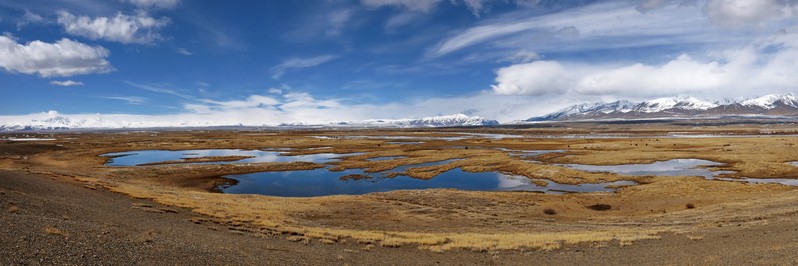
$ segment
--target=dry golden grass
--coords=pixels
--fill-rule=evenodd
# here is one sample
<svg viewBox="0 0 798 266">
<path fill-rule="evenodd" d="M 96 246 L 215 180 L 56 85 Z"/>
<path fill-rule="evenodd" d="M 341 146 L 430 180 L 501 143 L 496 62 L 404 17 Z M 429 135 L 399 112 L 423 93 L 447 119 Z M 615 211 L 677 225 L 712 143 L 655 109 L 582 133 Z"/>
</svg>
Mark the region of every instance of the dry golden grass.
<svg viewBox="0 0 798 266">
<path fill-rule="evenodd" d="M 49 227 L 44 227 L 43 230 L 46 234 L 50 235 L 54 235 L 61 236 L 65 238 L 69 237 L 68 236 L 68 234 L 61 230 L 57 228 L 47 226 Z"/>
<path fill-rule="evenodd" d="M 703 240 L 704 236 L 692 235 L 688 235 L 687 237 L 689 240 L 696 241 Z"/>
<path fill-rule="evenodd" d="M 798 152 L 792 148 L 798 141 L 796 137 L 681 139 L 675 138 L 591 139 L 469 139 L 457 141 L 426 140 L 423 144 L 409 145 L 385 144 L 390 140 L 318 139 L 299 133 L 164 132 L 155 137 L 145 134 L 131 133 L 123 137 L 109 134 L 69 135 L 79 139 L 75 144 L 63 143 L 70 149 L 55 156 L 36 156 L 24 165 L 35 171 L 63 174 L 137 198 L 151 199 L 160 204 L 191 209 L 214 220 L 258 227 L 266 234 L 287 235 L 289 240 L 307 243 L 314 238 L 325 244 L 349 240 L 372 246 L 414 246 L 435 251 L 458 249 L 481 250 L 530 249 L 548 250 L 581 243 L 599 246 L 614 243 L 629 245 L 639 240 L 656 239 L 664 232 L 689 232 L 696 228 L 710 228 L 729 221 L 739 224 L 751 223 L 798 210 L 792 203 L 798 199 L 792 188 L 776 185 L 751 185 L 734 182 L 718 182 L 695 177 L 633 177 L 603 173 L 588 173 L 552 164 L 557 163 L 607 164 L 647 163 L 677 158 L 696 158 L 728 163 L 717 169 L 739 171 L 735 176 L 764 177 L 798 177 L 798 168 L 786 162 L 798 161 Z M 217 176 L 265 171 L 316 169 L 324 165 L 311 163 L 278 163 L 215 165 L 166 165 L 146 167 L 96 167 L 106 160 L 95 156 L 103 153 L 145 149 L 264 148 L 297 148 L 292 154 L 364 152 L 344 159 L 335 165 L 337 169 L 364 168 L 368 171 L 382 171 L 404 165 L 458 159 L 448 164 L 410 169 L 406 174 L 419 178 L 430 178 L 439 173 L 459 167 L 466 171 L 498 171 L 569 184 L 622 180 L 633 180 L 642 184 L 624 188 L 615 194 L 605 193 L 546 195 L 530 193 L 497 193 L 444 190 L 394 192 L 360 196 L 336 196 L 309 198 L 284 198 L 253 195 L 229 195 L 206 192 Z M 568 152 L 542 155 L 534 158 L 544 163 L 526 162 L 494 147 L 533 150 L 563 149 Z M 450 133 L 375 132 L 376 136 L 394 134 L 424 136 L 457 135 Z M 585 208 L 597 202 L 613 207 L 600 212 Z M 397 160 L 369 161 L 365 159 L 383 156 L 408 156 Z M 556 134 L 560 128 L 521 132 L 532 134 Z M 362 135 L 366 132 L 312 133 L 330 135 Z M 637 130 L 635 134 L 652 134 L 664 129 Z M 747 132 L 759 129 L 743 128 L 734 132 Z M 588 129 L 576 128 L 573 132 L 593 132 Z M 545 214 L 545 209 L 555 210 L 556 215 Z M 3 160 L 13 168 L 19 165 Z M 454 146 L 468 146 L 468 150 Z"/>
</svg>

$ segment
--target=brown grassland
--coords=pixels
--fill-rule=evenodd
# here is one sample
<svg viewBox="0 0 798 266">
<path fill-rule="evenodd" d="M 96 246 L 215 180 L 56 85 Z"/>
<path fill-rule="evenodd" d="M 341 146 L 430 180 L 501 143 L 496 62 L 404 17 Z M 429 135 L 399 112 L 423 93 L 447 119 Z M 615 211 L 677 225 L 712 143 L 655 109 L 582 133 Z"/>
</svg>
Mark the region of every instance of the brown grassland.
<svg viewBox="0 0 798 266">
<path fill-rule="evenodd" d="M 796 129 L 795 125 L 679 126 L 659 124 L 642 127 L 626 125 L 575 124 L 568 127 L 492 129 L 289 131 L 250 130 L 244 131 L 74 132 L 52 134 L 57 140 L 28 143 L 0 141 L 6 150 L 19 146 L 25 150 L 41 144 L 45 152 L 29 155 L 0 155 L 1 168 L 72 178 L 136 198 L 151 199 L 163 205 L 188 208 L 213 220 L 245 232 L 334 245 L 339 242 L 358 242 L 366 250 L 377 245 L 384 247 L 411 246 L 438 252 L 456 249 L 483 251 L 506 250 L 550 250 L 576 244 L 607 245 L 633 245 L 635 241 L 657 239 L 664 234 L 675 234 L 698 242 L 706 232 L 729 226 L 754 227 L 798 213 L 798 194 L 792 186 L 713 180 L 692 176 L 626 176 L 617 174 L 585 172 L 557 165 L 570 163 L 600 165 L 635 164 L 685 158 L 701 159 L 724 163 L 711 169 L 734 171 L 723 178 L 798 178 L 798 167 L 789 163 L 798 161 L 798 136 L 791 135 Z M 639 184 L 620 188 L 614 193 L 574 193 L 557 195 L 528 192 L 487 192 L 444 189 L 394 191 L 381 193 L 300 198 L 215 193 L 214 187 L 231 181 L 222 176 L 235 174 L 320 168 L 325 165 L 310 162 L 227 164 L 188 164 L 184 162 L 232 161 L 243 157 L 205 157 L 185 161 L 129 167 L 104 166 L 108 158 L 97 156 L 104 153 L 156 149 L 173 150 L 214 148 L 237 149 L 261 149 L 292 148 L 289 154 L 360 153 L 332 163 L 335 170 L 358 168 L 371 172 L 383 171 L 404 165 L 457 159 L 446 164 L 410 169 L 406 175 L 426 179 L 457 167 L 470 172 L 496 171 L 569 184 L 630 180 Z M 346 138 L 364 135 L 384 136 L 389 135 L 420 137 L 424 143 L 396 144 L 390 139 Z M 516 150 L 564 150 L 538 156 L 526 161 L 497 148 Z M 494 138 L 479 136 L 449 140 L 428 137 L 465 136 L 461 132 L 519 134 L 520 138 Z M 672 132 L 683 134 L 725 134 L 698 138 L 669 137 Z M 384 156 L 404 156 L 395 160 L 369 161 L 365 159 Z M 45 228 L 49 234 L 59 234 L 57 229 Z"/>
</svg>

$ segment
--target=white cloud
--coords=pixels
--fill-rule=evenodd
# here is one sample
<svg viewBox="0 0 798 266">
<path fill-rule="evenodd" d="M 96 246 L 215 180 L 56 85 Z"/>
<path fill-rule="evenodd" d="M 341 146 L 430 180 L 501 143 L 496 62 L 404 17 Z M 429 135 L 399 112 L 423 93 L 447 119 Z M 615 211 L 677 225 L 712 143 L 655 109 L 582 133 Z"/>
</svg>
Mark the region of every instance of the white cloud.
<svg viewBox="0 0 798 266">
<path fill-rule="evenodd" d="M 792 1 L 764 0 L 708 0 L 705 9 L 705 13 L 715 22 L 722 25 L 733 26 L 737 26 L 749 24 L 758 24 L 773 20 L 780 19 L 794 14 L 796 2 Z"/>
<path fill-rule="evenodd" d="M 72 80 L 67 80 L 61 81 L 53 80 L 55 81 L 51 81 L 50 84 L 58 86 L 65 86 L 63 87 L 72 86 L 80 86 L 85 85 L 81 82 L 74 81 Z"/>
<path fill-rule="evenodd" d="M 538 53 L 532 52 L 525 50 L 521 50 L 499 61 L 505 62 L 518 63 L 526 63 L 541 59 L 541 57 Z"/>
<path fill-rule="evenodd" d="M 92 46 L 64 38 L 54 43 L 48 43 L 40 41 L 33 41 L 26 44 L 21 44 L 7 36 L 0 36 L 0 67 L 7 71 L 28 74 L 37 74 L 42 77 L 63 77 L 94 73 L 106 73 L 114 70 L 110 63 L 106 60 L 110 53 L 107 49 L 100 46 Z"/>
<path fill-rule="evenodd" d="M 325 32 L 326 36 L 334 37 L 340 35 L 345 25 L 350 19 L 352 15 L 352 10 L 348 9 L 339 9 L 341 10 L 336 10 L 326 14 L 327 28 Z"/>
<path fill-rule="evenodd" d="M 661 66 L 644 65 L 640 63 L 614 69 L 605 70 L 583 77 L 577 81 L 575 88 L 578 92 L 591 94 L 652 95 L 664 93 L 674 95 L 685 92 L 698 92 L 704 90 L 721 88 L 726 85 L 729 78 L 728 74 L 719 63 L 714 61 L 706 62 L 698 62 L 686 55 L 682 55 Z"/>
<path fill-rule="evenodd" d="M 206 99 L 200 100 L 204 105 L 200 104 L 196 104 L 190 105 L 194 108 L 201 106 L 203 107 L 197 109 L 206 110 L 227 110 L 231 109 L 254 108 L 263 108 L 267 107 L 274 106 L 281 102 L 276 99 L 271 97 L 259 95 L 251 95 L 245 100 L 221 101 Z"/>
<path fill-rule="evenodd" d="M 125 101 L 129 104 L 135 105 L 139 105 L 144 103 L 146 102 L 146 98 L 135 96 L 103 96 L 101 97 L 96 97 L 99 98 Z"/>
<path fill-rule="evenodd" d="M 170 95 L 179 97 L 185 99 L 193 101 L 194 97 L 185 94 L 173 89 L 164 88 L 161 86 L 146 84 L 142 84 L 129 81 L 125 80 L 123 82 L 133 87 L 152 92 Z"/>
<path fill-rule="evenodd" d="M 513 50 L 527 49 L 542 53 L 580 51 L 595 49 L 607 49 L 664 46 L 679 44 L 688 44 L 695 45 L 709 43 L 720 44 L 746 36 L 739 34 L 718 35 L 709 25 L 707 18 L 698 7 L 680 5 L 674 2 L 660 8 L 656 12 L 640 13 L 630 3 L 615 1 L 598 3 L 537 16 L 534 10 L 523 10 L 509 13 L 460 31 L 444 39 L 429 49 L 427 57 L 435 58 L 478 45 L 491 45 L 494 50 L 508 49 Z"/>
<path fill-rule="evenodd" d="M 177 49 L 177 53 L 189 56 L 191 56 L 193 53 L 184 48 L 183 49 L 182 47 Z"/>
<path fill-rule="evenodd" d="M 72 35 L 85 37 L 94 40 L 100 39 L 128 44 L 133 43 L 148 44 L 161 39 L 161 36 L 156 31 L 170 23 L 169 18 L 153 18 L 143 13 L 133 16 L 118 13 L 112 17 L 97 17 L 93 19 L 87 16 L 76 16 L 64 10 L 58 12 L 58 24 L 62 25 L 67 33 Z"/>
<path fill-rule="evenodd" d="M 514 65 L 497 70 L 496 84 L 491 87 L 497 94 L 508 95 L 542 95 L 556 93 L 561 93 L 561 91 L 568 88 L 566 77 L 567 73 L 563 66 L 554 61 L 538 61 L 530 63 Z"/>
<path fill-rule="evenodd" d="M 340 56 L 334 55 L 324 55 L 320 56 L 306 58 L 294 58 L 286 60 L 282 63 L 271 68 L 270 71 L 274 79 L 278 79 L 284 75 L 286 71 L 295 69 L 299 69 L 311 67 L 323 64 L 338 58 Z"/>
<path fill-rule="evenodd" d="M 499 69 L 496 73 L 496 84 L 492 86 L 494 93 L 508 95 L 535 95 L 556 94 L 572 96 L 577 95 L 588 95 L 622 97 L 635 97 L 670 96 L 680 94 L 690 94 L 712 97 L 721 94 L 725 97 L 740 96 L 749 96 L 766 92 L 790 92 L 798 89 L 798 77 L 792 73 L 798 73 L 798 66 L 794 63 L 798 58 L 798 34 L 783 34 L 772 38 L 757 40 L 742 48 L 725 50 L 714 57 L 698 60 L 684 54 L 660 64 L 647 64 L 639 63 L 623 65 L 593 64 L 574 62 L 542 61 L 513 65 Z"/>
<path fill-rule="evenodd" d="M 418 13 L 412 12 L 402 12 L 404 13 L 397 14 L 390 17 L 385 23 L 385 29 L 388 30 L 407 25 L 419 21 L 422 15 Z"/>
<path fill-rule="evenodd" d="M 402 8 L 410 11 L 423 12 L 428 12 L 435 8 L 441 0 L 361 0 L 361 4 L 371 8 L 378 8 L 386 6 L 393 6 Z"/>
<path fill-rule="evenodd" d="M 45 19 L 41 16 L 37 14 L 33 13 L 28 10 L 25 10 L 25 12 L 22 18 L 17 22 L 16 26 L 18 31 L 22 29 L 25 26 L 30 24 L 34 24 L 43 23 Z"/>
<path fill-rule="evenodd" d="M 463 0 L 466 6 L 472 13 L 475 17 L 480 17 L 480 13 L 486 6 L 486 4 L 487 0 Z"/>
<path fill-rule="evenodd" d="M 155 8 L 170 9 L 176 7 L 180 2 L 180 0 L 121 0 L 130 3 L 140 8 Z"/>
</svg>

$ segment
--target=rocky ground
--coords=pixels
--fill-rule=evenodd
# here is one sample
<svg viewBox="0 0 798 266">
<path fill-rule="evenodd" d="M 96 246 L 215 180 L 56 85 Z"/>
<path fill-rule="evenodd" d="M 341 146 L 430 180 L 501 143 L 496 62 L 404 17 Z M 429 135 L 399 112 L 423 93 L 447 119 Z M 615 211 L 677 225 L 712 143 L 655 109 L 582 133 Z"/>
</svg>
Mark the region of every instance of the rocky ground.
<svg viewBox="0 0 798 266">
<path fill-rule="evenodd" d="M 752 228 L 730 227 L 713 230 L 703 235 L 694 235 L 692 240 L 683 236 L 665 235 L 659 240 L 638 241 L 634 245 L 622 247 L 615 242 L 599 247 L 588 245 L 568 246 L 556 251 L 510 251 L 494 252 L 448 251 L 440 253 L 417 249 L 410 246 L 395 248 L 375 246 L 366 251 L 363 244 L 348 243 L 329 245 L 313 242 L 307 244 L 287 240 L 283 237 L 264 236 L 232 230 L 223 225 L 207 222 L 197 224 L 191 221 L 203 219 L 189 210 L 159 205 L 147 200 L 134 199 L 99 188 L 85 187 L 83 183 L 41 175 L 3 170 L 0 174 L 0 202 L 4 208 L 0 221 L 0 264 L 7 265 L 154 265 L 217 265 L 221 264 L 266 265 L 274 264 L 285 265 L 366 265 L 383 264 L 406 265 L 472 265 L 476 264 L 523 265 L 535 264 L 550 265 L 591 264 L 595 265 L 644 264 L 705 264 L 710 265 L 743 264 L 793 265 L 798 263 L 798 241 L 798 214 L 782 217 L 779 221 Z"/>
</svg>

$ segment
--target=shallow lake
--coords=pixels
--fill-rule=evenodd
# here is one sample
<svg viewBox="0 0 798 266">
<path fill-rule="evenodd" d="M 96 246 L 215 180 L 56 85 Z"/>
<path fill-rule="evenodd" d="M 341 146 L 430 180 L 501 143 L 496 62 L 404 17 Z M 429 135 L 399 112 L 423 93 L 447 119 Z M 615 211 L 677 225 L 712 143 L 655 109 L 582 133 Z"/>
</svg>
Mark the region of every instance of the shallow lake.
<svg viewBox="0 0 798 266">
<path fill-rule="evenodd" d="M 649 164 L 604 165 L 563 164 L 562 166 L 568 167 L 583 171 L 594 172 L 608 172 L 626 175 L 641 176 L 701 176 L 710 179 L 722 174 L 733 173 L 732 171 L 712 171 L 704 166 L 714 166 L 725 165 L 722 163 L 697 159 L 674 159 L 672 160 L 656 162 Z"/>
<path fill-rule="evenodd" d="M 548 193 L 587 192 L 615 192 L 611 186 L 632 185 L 637 184 L 629 181 L 595 184 L 568 185 L 560 184 L 547 180 L 548 186 L 539 186 L 534 184 L 532 180 L 526 177 L 492 172 L 471 173 L 463 171 L 458 168 L 445 172 L 431 179 L 419 179 L 401 175 L 391 178 L 384 177 L 383 173 L 366 173 L 359 169 L 353 169 L 337 172 L 322 168 L 313 170 L 273 172 L 266 172 L 226 176 L 228 178 L 238 180 L 238 184 L 219 188 L 223 193 L 242 194 L 257 194 L 288 197 L 305 197 L 335 195 L 356 195 L 377 192 L 411 189 L 450 188 L 462 190 L 491 191 L 536 191 Z"/>
<path fill-rule="evenodd" d="M 336 158 L 349 155 L 354 155 L 360 153 L 343 154 L 329 153 L 325 153 L 306 155 L 285 156 L 283 151 L 244 150 L 238 149 L 206 149 L 202 150 L 180 150 L 176 151 L 164 150 L 147 150 L 127 152 L 111 153 L 100 155 L 106 157 L 112 157 L 106 165 L 111 166 L 132 166 L 169 161 L 179 161 L 185 158 L 198 158 L 212 156 L 251 156 L 253 157 L 234 161 L 220 162 L 203 162 L 206 164 L 256 163 L 269 162 L 295 162 L 302 161 L 306 162 L 325 163 Z"/>
</svg>

